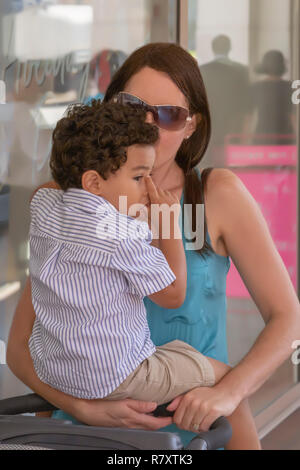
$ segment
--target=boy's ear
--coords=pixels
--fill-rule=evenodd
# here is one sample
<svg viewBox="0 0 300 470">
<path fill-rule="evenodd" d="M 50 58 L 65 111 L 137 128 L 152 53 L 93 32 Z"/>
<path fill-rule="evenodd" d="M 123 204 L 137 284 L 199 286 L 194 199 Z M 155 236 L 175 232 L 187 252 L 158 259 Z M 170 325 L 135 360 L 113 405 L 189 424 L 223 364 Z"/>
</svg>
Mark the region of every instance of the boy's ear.
<svg viewBox="0 0 300 470">
<path fill-rule="evenodd" d="M 97 195 L 100 195 L 102 188 L 102 179 L 98 172 L 94 170 L 87 170 L 89 171 L 85 171 L 82 175 L 81 181 L 82 187 L 83 189 Z"/>
</svg>

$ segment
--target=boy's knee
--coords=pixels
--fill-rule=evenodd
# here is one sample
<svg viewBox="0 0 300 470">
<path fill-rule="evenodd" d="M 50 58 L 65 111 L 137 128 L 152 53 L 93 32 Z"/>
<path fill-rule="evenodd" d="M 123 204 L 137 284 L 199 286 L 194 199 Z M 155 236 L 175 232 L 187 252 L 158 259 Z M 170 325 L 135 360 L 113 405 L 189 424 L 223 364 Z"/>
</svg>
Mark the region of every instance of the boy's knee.
<svg viewBox="0 0 300 470">
<path fill-rule="evenodd" d="M 217 384 L 231 369 L 232 371 L 232 367 L 226 364 L 211 358 L 207 358 L 213 367 L 215 375 L 216 381 Z"/>
</svg>

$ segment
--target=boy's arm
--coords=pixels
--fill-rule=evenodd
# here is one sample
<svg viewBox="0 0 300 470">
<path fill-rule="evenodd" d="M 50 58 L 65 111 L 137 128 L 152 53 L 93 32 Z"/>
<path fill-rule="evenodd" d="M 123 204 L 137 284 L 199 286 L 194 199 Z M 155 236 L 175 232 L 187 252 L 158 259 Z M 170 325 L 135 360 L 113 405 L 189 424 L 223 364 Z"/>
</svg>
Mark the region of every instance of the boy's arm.
<svg viewBox="0 0 300 470">
<path fill-rule="evenodd" d="M 162 290 L 148 296 L 153 302 L 165 308 L 179 308 L 184 302 L 186 294 L 187 276 L 186 259 L 183 244 L 181 238 L 175 238 L 175 236 L 173 224 L 171 223 L 170 238 L 162 238 L 161 233 L 160 234 L 158 246 L 163 253 L 171 269 L 176 276 L 176 280 L 171 284 Z M 176 222 L 178 230 L 177 233 L 180 233 L 178 222 Z"/>
<path fill-rule="evenodd" d="M 187 274 L 185 253 L 181 236 L 181 231 L 179 225 L 179 217 L 181 209 L 179 199 L 171 192 L 162 190 L 156 187 L 150 176 L 145 178 L 150 202 L 148 205 L 148 225 L 158 238 L 158 244 L 152 240 L 152 245 L 161 250 L 176 278 L 171 284 L 162 290 L 148 296 L 155 303 L 165 308 L 178 308 L 183 304 L 186 294 Z M 152 217 L 152 205 L 156 205 L 159 210 L 159 217 L 155 225 Z M 166 238 L 162 237 L 169 225 L 169 231 L 167 230 Z M 167 220 L 164 216 L 167 216 Z"/>
</svg>

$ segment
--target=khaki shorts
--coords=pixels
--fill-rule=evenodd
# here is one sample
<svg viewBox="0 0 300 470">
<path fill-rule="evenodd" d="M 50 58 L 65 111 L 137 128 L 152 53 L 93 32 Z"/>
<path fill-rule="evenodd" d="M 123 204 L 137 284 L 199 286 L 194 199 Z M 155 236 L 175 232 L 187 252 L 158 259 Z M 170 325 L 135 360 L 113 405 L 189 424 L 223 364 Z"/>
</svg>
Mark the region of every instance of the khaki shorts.
<svg viewBox="0 0 300 470">
<path fill-rule="evenodd" d="M 140 364 L 125 380 L 118 388 L 105 398 L 115 400 L 129 398 L 147 401 L 153 401 L 159 404 L 163 404 L 192 389 L 201 386 L 209 387 L 215 385 L 215 376 L 213 368 L 211 364 L 205 356 L 189 345 L 179 340 L 175 340 L 157 348 L 155 353 Z"/>
</svg>

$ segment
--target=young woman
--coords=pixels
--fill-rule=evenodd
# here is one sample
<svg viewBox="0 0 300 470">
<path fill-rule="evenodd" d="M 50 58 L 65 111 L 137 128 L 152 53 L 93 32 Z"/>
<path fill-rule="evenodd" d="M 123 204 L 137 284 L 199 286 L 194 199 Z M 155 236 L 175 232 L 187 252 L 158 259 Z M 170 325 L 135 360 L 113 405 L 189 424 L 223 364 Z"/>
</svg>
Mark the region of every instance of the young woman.
<svg viewBox="0 0 300 470">
<path fill-rule="evenodd" d="M 201 162 L 209 141 L 210 133 L 210 115 L 204 85 L 196 61 L 180 46 L 167 43 L 153 43 L 140 48 L 129 57 L 113 78 L 104 100 L 116 100 L 120 102 L 134 102 L 148 107 L 148 119 L 154 121 L 160 129 L 160 137 L 156 149 L 156 159 L 152 177 L 157 187 L 177 193 L 182 204 L 205 204 L 205 244 L 201 250 L 186 250 L 188 278 L 186 300 L 180 309 L 169 310 L 159 307 L 146 298 L 145 302 L 153 342 L 159 345 L 178 338 L 185 341 L 209 357 L 228 363 L 226 337 L 226 278 L 231 258 L 243 279 L 265 322 L 265 327 L 250 350 L 238 365 L 233 368 L 212 388 L 197 388 L 174 400 L 169 408 L 175 410 L 172 426 L 168 430 L 179 428 L 185 443 L 192 438 L 195 422 L 199 423 L 199 429 L 207 430 L 212 422 L 220 415 L 229 416 L 240 404 L 249 409 L 247 398 L 257 390 L 290 355 L 292 342 L 300 337 L 300 306 L 289 276 L 272 240 L 266 223 L 256 203 L 237 176 L 227 169 L 197 171 L 195 167 Z M 173 418 L 155 418 L 149 414 L 156 404 L 131 400 L 111 402 L 103 400 L 78 400 L 51 388 L 39 380 L 34 372 L 28 344 L 35 316 L 31 300 L 30 280 L 28 280 L 14 317 L 7 349 L 7 363 L 16 376 L 37 393 L 78 420 L 93 425 L 155 429 L 171 424 Z M 245 429 L 245 448 L 259 448 L 259 442 L 247 442 L 248 429 Z M 178 107 L 189 111 L 181 111 Z"/>
</svg>

